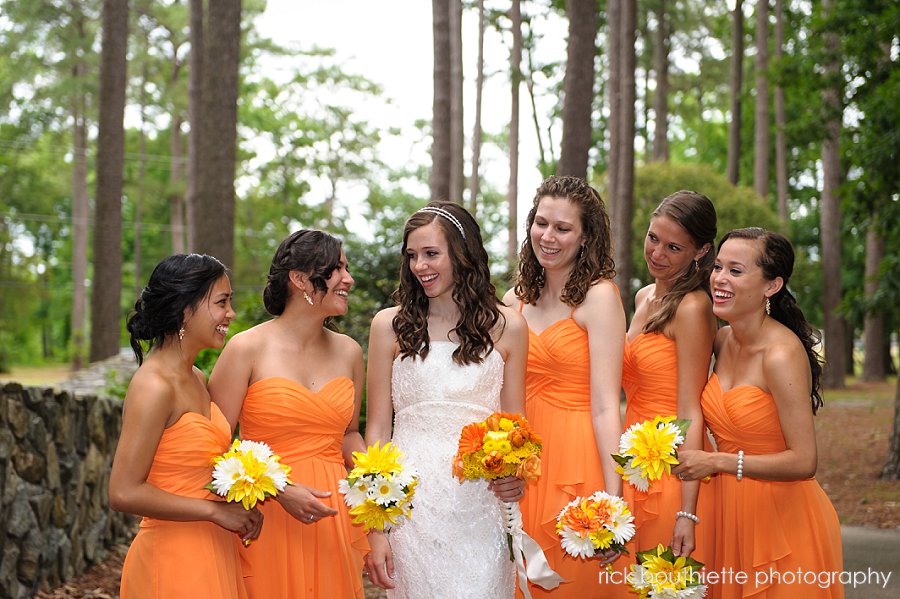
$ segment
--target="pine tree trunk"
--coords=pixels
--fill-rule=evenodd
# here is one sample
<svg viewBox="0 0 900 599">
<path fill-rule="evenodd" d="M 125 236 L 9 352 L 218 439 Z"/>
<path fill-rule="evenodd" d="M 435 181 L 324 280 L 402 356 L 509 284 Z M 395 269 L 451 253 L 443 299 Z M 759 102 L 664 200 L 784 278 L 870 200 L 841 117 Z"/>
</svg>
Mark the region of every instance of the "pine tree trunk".
<svg viewBox="0 0 900 599">
<path fill-rule="evenodd" d="M 451 54 L 451 146 L 450 199 L 455 202 L 462 204 L 463 200 L 464 178 L 464 112 L 463 89 L 464 83 L 463 60 L 462 25 L 462 5 L 461 0 L 451 0 L 449 18 L 450 26 Z"/>
<path fill-rule="evenodd" d="M 183 174 L 184 170 L 182 121 L 181 114 L 176 111 L 171 117 L 170 138 L 170 168 L 169 187 L 171 191 L 169 197 L 171 235 L 172 253 L 183 253 L 187 250 L 185 234 L 186 225 L 185 220 L 185 202 L 182 190 Z"/>
<path fill-rule="evenodd" d="M 823 94 L 823 102 L 826 113 L 825 136 L 822 145 L 823 188 L 821 198 L 821 208 L 820 239 L 822 255 L 824 315 L 824 334 L 826 361 L 823 377 L 823 385 L 828 388 L 843 388 L 846 369 L 843 347 L 845 343 L 845 324 L 838 310 L 842 292 L 840 279 L 841 265 L 841 244 L 840 231 L 841 219 L 838 192 L 841 180 L 840 150 L 839 145 L 842 115 L 841 96 L 839 79 L 840 75 L 839 40 L 835 32 L 829 31 L 824 34 L 828 58 L 825 66 L 826 88 Z M 830 11 L 833 0 L 823 0 L 822 7 L 826 14 Z"/>
<path fill-rule="evenodd" d="M 782 223 L 787 223 L 789 218 L 788 209 L 788 191 L 787 154 L 785 130 L 786 121 L 784 88 L 779 81 L 775 88 L 776 152 L 776 184 L 778 213 Z M 776 0 L 776 38 L 775 53 L 776 61 L 780 66 L 783 59 L 784 33 L 784 0 Z"/>
<path fill-rule="evenodd" d="M 635 90 L 636 55 L 635 50 L 636 13 L 636 2 L 626 1 L 622 3 L 620 39 L 621 83 L 620 95 L 621 101 L 620 109 L 618 175 L 617 181 L 618 189 L 617 201 L 613 206 L 611 219 L 616 223 L 613 228 L 616 251 L 616 280 L 620 290 L 626 315 L 632 312 L 632 292 L 631 288 L 632 266 L 631 254 L 634 182 Z"/>
<path fill-rule="evenodd" d="M 190 127 L 188 138 L 188 159 L 186 192 L 187 204 L 186 209 L 187 245 L 188 251 L 195 251 L 197 244 L 196 240 L 197 214 L 198 209 L 197 186 L 199 175 L 199 159 L 200 129 L 203 104 L 203 70 L 205 13 L 204 0 L 189 0 L 190 16 L 190 34 L 189 77 L 188 87 L 189 97 L 188 118 Z"/>
<path fill-rule="evenodd" d="M 864 357 L 861 377 L 863 381 L 876 382 L 883 382 L 886 376 L 885 369 L 885 321 L 883 309 L 876 309 L 871 311 L 867 311 L 864 320 L 864 328 L 863 339 Z M 878 270 L 885 253 L 884 239 L 877 230 L 877 221 L 873 214 L 866 236 L 865 283 L 865 295 L 867 299 L 871 299 L 879 289 Z"/>
<path fill-rule="evenodd" d="M 730 87 L 731 103 L 728 141 L 727 164 L 727 177 L 730 182 L 735 185 L 739 184 L 741 147 L 742 102 L 744 42 L 742 0 L 736 0 L 736 4 L 733 14 L 732 47 Z"/>
<path fill-rule="evenodd" d="M 431 200 L 450 200 L 451 142 L 452 119 L 451 115 L 452 91 L 451 76 L 450 7 L 450 0 L 432 0 L 433 14 L 433 44 L 434 50 L 433 83 L 432 155 L 432 167 L 430 179 Z"/>
<path fill-rule="evenodd" d="M 117 354 L 119 350 L 121 309 L 122 237 L 122 215 L 121 210 L 125 137 L 124 132 L 124 114 L 126 83 L 128 24 L 128 0 L 104 0 L 100 80 L 95 219 L 93 252 L 94 274 L 92 281 L 91 308 L 91 337 L 90 360 L 94 362 Z"/>
<path fill-rule="evenodd" d="M 89 216 L 90 211 L 88 190 L 87 137 L 85 118 L 85 98 L 81 84 L 86 68 L 83 60 L 78 60 L 74 68 L 73 79 L 77 88 L 74 95 L 73 110 L 73 159 L 72 182 L 73 223 L 72 248 L 72 277 L 73 285 L 72 308 L 72 368 L 77 371 L 83 367 L 86 351 L 86 293 L 88 234 Z M 79 30 L 83 33 L 83 28 L 79 22 Z"/>
<path fill-rule="evenodd" d="M 208 11 L 204 34 L 203 61 L 203 109 L 199 120 L 200 137 L 198 147 L 198 172 L 195 214 L 197 219 L 194 223 L 196 251 L 215 256 L 230 268 L 234 269 L 234 228 L 235 194 L 234 185 L 237 143 L 237 108 L 241 30 L 241 0 L 217 0 L 213 10 Z"/>
<path fill-rule="evenodd" d="M 607 164 L 607 201 L 609 213 L 613 215 L 619 200 L 618 170 L 620 137 L 619 129 L 621 122 L 621 17 L 623 0 L 607 0 L 607 20 L 608 24 L 607 47 L 609 70 L 608 82 L 609 114 L 607 122 L 607 126 L 609 133 L 609 152 Z M 621 253 L 616 230 L 616 223 L 613 222 L 614 249 L 617 264 Z"/>
<path fill-rule="evenodd" d="M 893 425 L 889 443 L 889 449 L 887 458 L 880 477 L 886 480 L 896 480 L 900 479 L 900 378 L 898 376 L 894 402 L 894 412 Z"/>
<path fill-rule="evenodd" d="M 522 21 L 520 0 L 512 0 L 510 14 L 513 44 L 510 54 L 511 95 L 511 105 L 509 135 L 509 182 L 507 196 L 508 218 L 508 232 L 507 259 L 511 272 L 515 265 L 518 251 L 517 232 L 518 167 L 519 157 L 518 145 L 519 141 L 519 93 L 521 77 L 522 35 Z"/>
<path fill-rule="evenodd" d="M 758 0 L 756 8 L 756 42 L 755 87 L 756 91 L 755 106 L 754 167 L 754 187 L 758 195 L 764 198 L 768 198 L 769 184 L 768 180 L 769 172 L 769 112 L 768 69 L 768 0 Z"/>
<path fill-rule="evenodd" d="M 669 85 L 668 76 L 669 54 L 669 39 L 666 18 L 666 0 L 659 0 L 657 11 L 657 27 L 653 51 L 654 69 L 656 76 L 656 86 L 653 103 L 655 118 L 655 124 L 652 160 L 665 162 L 669 161 L 668 130 L 667 122 L 668 116 L 668 97 Z"/>
<path fill-rule="evenodd" d="M 568 30 L 567 59 L 564 83 L 563 126 L 560 160 L 557 169 L 558 175 L 569 175 L 583 178 L 587 178 L 588 156 L 591 143 L 592 129 L 591 121 L 594 75 L 594 59 L 596 52 L 595 40 L 597 32 L 597 10 L 595 0 L 567 0 Z"/>
<path fill-rule="evenodd" d="M 480 160 L 482 140 L 482 100 L 484 84 L 484 38 L 486 26 L 484 0 L 478 0 L 479 29 L 478 38 L 476 85 L 475 114 L 472 138 L 472 154 L 471 173 L 469 181 L 469 211 L 476 216 L 479 203 L 480 185 Z"/>
</svg>

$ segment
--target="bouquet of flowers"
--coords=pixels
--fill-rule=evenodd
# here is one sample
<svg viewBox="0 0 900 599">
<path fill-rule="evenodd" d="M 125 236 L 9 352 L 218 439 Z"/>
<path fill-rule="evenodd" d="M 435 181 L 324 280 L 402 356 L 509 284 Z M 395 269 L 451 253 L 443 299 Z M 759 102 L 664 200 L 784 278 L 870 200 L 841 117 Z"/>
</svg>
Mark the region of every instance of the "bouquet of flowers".
<svg viewBox="0 0 900 599">
<path fill-rule="evenodd" d="M 525 418 L 518 414 L 500 413 L 492 413 L 485 421 L 468 424 L 461 431 L 457 453 L 453 460 L 453 473 L 461 482 L 467 479 L 494 479 L 514 475 L 525 480 L 536 480 L 540 474 L 540 456 L 542 440 L 529 426 Z"/>
<path fill-rule="evenodd" d="M 631 565 L 630 582 L 639 599 L 698 599 L 705 596 L 708 587 L 701 582 L 699 570 L 703 568 L 703 564 L 689 557 L 675 557 L 671 549 L 660 544 L 657 548 L 637 553 L 638 565 Z"/>
<path fill-rule="evenodd" d="M 677 419 L 673 416 L 657 416 L 654 420 L 637 423 L 628 428 L 620 437 L 619 454 L 611 454 L 618 465 L 616 471 L 629 483 L 640 491 L 647 491 L 652 481 L 658 480 L 665 474 L 671 473 L 671 467 L 678 464 L 676 448 L 684 442 L 690 421 L 686 419 Z"/>
<path fill-rule="evenodd" d="M 484 421 L 468 424 L 462 428 L 458 445 L 458 450 L 452 461 L 452 472 L 462 484 L 465 480 L 495 479 L 513 475 L 527 481 L 534 481 L 540 476 L 542 439 L 531 429 L 523 415 L 499 412 L 490 414 Z M 550 566 L 539 545 L 523 531 L 521 510 L 517 502 L 502 502 L 505 529 L 507 533 L 511 561 L 515 561 L 520 588 L 526 599 L 532 599 L 527 585 L 529 580 L 547 590 L 556 588 L 563 580 Z"/>
<path fill-rule="evenodd" d="M 372 529 L 388 531 L 400 525 L 411 516 L 412 500 L 418 480 L 416 473 L 411 469 L 403 467 L 403 453 L 389 441 L 383 447 L 378 443 L 367 448 L 367 452 L 353 452 L 354 467 L 347 478 L 339 482 L 339 490 L 343 495 L 354 524 L 362 524 L 367 532 Z"/>
<path fill-rule="evenodd" d="M 280 463 L 280 457 L 274 453 L 267 444 L 246 440 L 235 440 L 228 451 L 213 459 L 213 480 L 204 487 L 232 502 L 239 502 L 248 510 L 253 508 L 256 504 L 283 491 L 291 482 L 289 478 L 291 468 Z"/>
<path fill-rule="evenodd" d="M 635 534 L 634 519 L 625 501 L 621 498 L 599 491 L 586 498 L 578 497 L 566 505 L 557 517 L 556 531 L 560 538 L 563 549 L 573 557 L 590 558 L 600 552 L 610 549 L 627 553 L 624 546 Z"/>
</svg>

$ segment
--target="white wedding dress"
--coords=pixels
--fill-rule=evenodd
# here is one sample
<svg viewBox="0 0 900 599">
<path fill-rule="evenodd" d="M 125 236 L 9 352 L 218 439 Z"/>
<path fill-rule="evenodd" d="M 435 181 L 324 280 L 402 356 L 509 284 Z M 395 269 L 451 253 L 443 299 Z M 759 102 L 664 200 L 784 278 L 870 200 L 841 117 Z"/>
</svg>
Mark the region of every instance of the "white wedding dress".
<svg viewBox="0 0 900 599">
<path fill-rule="evenodd" d="M 411 519 L 389 535 L 395 567 L 395 589 L 387 592 L 389 599 L 501 599 L 513 597 L 515 589 L 515 565 L 510 559 L 501 514 L 501 505 L 483 480 L 459 482 L 452 474 L 451 461 L 456 452 L 461 429 L 467 424 L 485 419 L 488 415 L 501 409 L 499 396 L 502 385 L 504 364 L 502 357 L 494 350 L 481 363 L 461 366 L 452 361 L 452 353 L 459 346 L 452 342 L 432 342 L 426 359 L 395 359 L 392 372 L 392 396 L 395 414 L 393 440 L 406 457 L 406 463 L 416 468 L 419 477 Z"/>
</svg>

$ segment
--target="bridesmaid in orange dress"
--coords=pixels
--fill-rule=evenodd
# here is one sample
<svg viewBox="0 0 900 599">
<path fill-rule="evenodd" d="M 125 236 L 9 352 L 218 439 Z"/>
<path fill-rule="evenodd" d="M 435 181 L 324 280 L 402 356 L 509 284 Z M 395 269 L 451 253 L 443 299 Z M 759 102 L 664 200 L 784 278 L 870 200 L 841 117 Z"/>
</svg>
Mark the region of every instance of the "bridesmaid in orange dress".
<svg viewBox="0 0 900 599">
<path fill-rule="evenodd" d="M 227 421 L 210 399 L 202 372 L 192 365 L 201 349 L 221 347 L 234 314 L 230 303 L 232 291 L 224 265 L 213 257 L 195 254 L 170 256 L 157 265 L 126 323 L 139 367 L 131 381 L 124 402 L 123 423 L 109 481 L 110 504 L 114 509 L 144 516 L 124 562 L 120 594 L 123 599 L 186 597 L 213 599 L 245 599 L 235 533 L 246 539 L 256 538 L 263 520 L 259 512 L 223 500 L 203 487 L 212 480 L 212 459 L 229 448 L 231 437 Z M 147 342 L 152 350 L 145 360 L 141 342 Z"/>
<path fill-rule="evenodd" d="M 716 212 L 711 200 L 697 192 L 681 190 L 665 198 L 653 213 L 644 243 L 644 258 L 654 282 L 638 291 L 635 298 L 635 313 L 629 327 L 623 367 L 623 385 L 627 398 L 625 428 L 660 415 L 692 420 L 682 449 L 700 449 L 706 436 L 700 404 L 700 395 L 707 381 L 717 323 L 712 311 L 709 277 L 714 259 L 713 245 L 716 233 Z M 699 548 L 697 526 L 708 533 L 713 529 L 711 515 L 698 508 L 699 481 L 681 482 L 673 475 L 663 475 L 661 479 L 653 482 L 647 491 L 642 491 L 627 483 L 623 484 L 623 493 L 634 514 L 636 531 L 629 549 L 641 551 L 654 548 L 659 544 L 672 546 L 675 555 L 692 555 L 702 563 L 706 555 Z"/>
<path fill-rule="evenodd" d="M 239 424 L 242 438 L 268 443 L 290 468 L 293 485 L 261 506 L 267 525 L 259 539 L 241 552 L 249 598 L 304 597 L 363 598 L 362 561 L 368 546 L 362 528 L 352 525 L 346 506 L 337 490 L 340 479 L 345 478 L 352 451 L 366 450 L 358 426 L 364 372 L 362 350 L 353 339 L 324 327 L 326 319 L 347 313 L 348 293 L 353 283 L 339 239 L 318 230 L 299 230 L 283 240 L 274 256 L 263 297 L 266 308 L 275 318 L 236 335 L 222 353 L 210 378 L 210 393 L 232 425 Z"/>
<path fill-rule="evenodd" d="M 633 597 L 623 585 L 600 583 L 601 561 L 584 560 L 565 555 L 555 530 L 556 518 L 562 508 L 577 496 L 586 496 L 600 490 L 621 496 L 622 482 L 610 454 L 616 453 L 621 427 L 619 399 L 625 332 L 625 315 L 617 289 L 611 280 L 615 274 L 608 217 L 601 196 L 581 178 L 552 175 L 540 185 L 527 218 L 527 236 L 523 243 L 516 285 L 503 299 L 507 305 L 518 306 L 529 326 L 529 353 L 526 377 L 526 417 L 543 439 L 542 476 L 530 487 L 521 503 L 525 530 L 540 544 L 553 569 L 568 581 L 550 592 L 533 585 L 529 589 L 534 597 Z"/>
<path fill-rule="evenodd" d="M 818 341 L 816 331 L 808 324 L 787 287 L 795 257 L 789 241 L 778 233 L 752 228 L 732 231 L 722 238 L 711 278 L 715 314 L 730 325 L 720 330 L 715 339 L 716 368 L 702 395 L 701 404 L 707 423 L 715 438 L 718 451 L 685 450 L 679 453 L 681 464 L 673 470 L 688 480 L 697 480 L 714 473 L 715 526 L 718 531 L 712 565 L 722 580 L 710 582 L 710 596 L 729 599 L 842 598 L 844 589 L 836 578 L 842 569 L 842 549 L 839 522 L 834 509 L 815 478 L 817 455 L 813 416 L 822 403 L 820 395 L 821 360 L 813 348 Z"/>
</svg>

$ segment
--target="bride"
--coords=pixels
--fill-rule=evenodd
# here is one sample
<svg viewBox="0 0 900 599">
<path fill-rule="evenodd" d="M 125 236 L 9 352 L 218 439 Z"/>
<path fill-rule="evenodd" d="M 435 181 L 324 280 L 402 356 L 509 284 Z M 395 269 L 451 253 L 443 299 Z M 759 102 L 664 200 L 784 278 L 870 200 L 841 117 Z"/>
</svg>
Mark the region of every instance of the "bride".
<svg viewBox="0 0 900 599">
<path fill-rule="evenodd" d="M 389 534 L 370 532 L 371 552 L 365 557 L 366 573 L 375 585 L 388 589 L 388 598 L 513 598 L 516 572 L 509 555 L 499 501 L 518 501 L 524 495 L 524 482 L 514 477 L 491 481 L 457 481 L 451 474 L 451 463 L 462 427 L 497 411 L 524 412 L 524 377 L 528 348 L 527 328 L 520 314 L 500 304 L 490 277 L 487 257 L 478 225 L 466 210 L 452 202 L 432 202 L 408 218 L 404 229 L 400 283 L 394 297 L 399 306 L 381 311 L 372 320 L 368 355 L 366 444 L 391 440 L 393 414 L 393 442 L 406 454 L 406 463 L 418 470 L 419 478 L 411 520 Z"/>
</svg>

